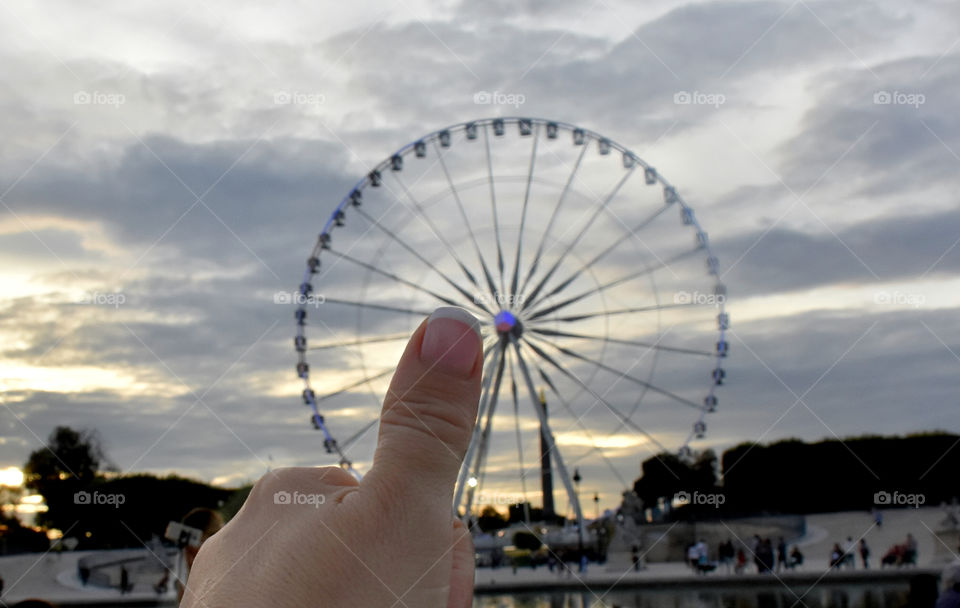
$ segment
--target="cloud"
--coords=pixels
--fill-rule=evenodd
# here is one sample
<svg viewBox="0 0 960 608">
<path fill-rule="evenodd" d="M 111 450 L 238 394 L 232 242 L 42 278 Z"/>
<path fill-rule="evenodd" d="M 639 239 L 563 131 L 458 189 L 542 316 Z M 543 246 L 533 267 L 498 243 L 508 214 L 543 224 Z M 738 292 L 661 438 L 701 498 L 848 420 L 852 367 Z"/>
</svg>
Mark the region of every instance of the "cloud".
<svg viewBox="0 0 960 608">
<path fill-rule="evenodd" d="M 756 230 L 731 238 L 722 237 L 714 243 L 718 254 L 730 269 L 724 280 L 739 297 L 789 292 L 801 292 L 816 287 L 876 282 L 871 273 L 875 273 L 884 281 L 909 281 L 928 272 L 939 278 L 956 276 L 960 270 L 960 252 L 955 245 L 960 235 L 960 219 L 954 211 L 928 214 L 886 217 L 858 223 L 836 233 L 808 232 L 782 227 L 774 227 L 768 231 Z"/>
<path fill-rule="evenodd" d="M 925 56 L 905 58 L 885 62 L 868 69 L 838 70 L 825 74 L 814 87 L 819 101 L 804 117 L 799 133 L 781 145 L 782 172 L 787 183 L 799 191 L 820 182 L 832 164 L 842 158 L 843 170 L 830 173 L 826 182 L 837 186 L 843 197 L 859 208 L 870 203 L 873 212 L 902 209 L 907 202 L 917 209 L 943 208 L 952 203 L 958 162 L 956 150 L 960 149 L 960 122 L 950 110 L 951 102 L 960 92 L 957 76 L 960 72 L 960 58 L 949 54 L 945 57 Z"/>
</svg>

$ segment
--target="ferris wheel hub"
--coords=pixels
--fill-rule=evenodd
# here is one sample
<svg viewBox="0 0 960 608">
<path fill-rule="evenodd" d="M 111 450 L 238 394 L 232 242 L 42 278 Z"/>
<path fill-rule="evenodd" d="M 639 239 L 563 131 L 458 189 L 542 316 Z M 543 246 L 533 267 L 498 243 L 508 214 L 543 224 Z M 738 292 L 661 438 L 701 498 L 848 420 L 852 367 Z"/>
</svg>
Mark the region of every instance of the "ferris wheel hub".
<svg viewBox="0 0 960 608">
<path fill-rule="evenodd" d="M 502 310 L 494 317 L 494 324 L 497 331 L 502 336 L 512 333 L 515 337 L 519 338 L 522 333 L 523 328 L 522 324 L 515 314 L 507 310 Z"/>
</svg>

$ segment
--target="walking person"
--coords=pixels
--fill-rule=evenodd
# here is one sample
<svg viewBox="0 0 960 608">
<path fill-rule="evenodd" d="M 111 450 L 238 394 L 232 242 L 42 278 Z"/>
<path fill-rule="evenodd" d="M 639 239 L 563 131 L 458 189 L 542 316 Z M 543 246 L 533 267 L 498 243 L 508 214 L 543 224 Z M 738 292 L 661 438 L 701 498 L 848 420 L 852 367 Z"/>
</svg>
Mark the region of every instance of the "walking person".
<svg viewBox="0 0 960 608">
<path fill-rule="evenodd" d="M 830 556 L 830 566 L 835 569 L 839 570 L 841 566 L 844 557 L 844 553 L 840 547 L 839 543 L 835 543 L 831 551 Z"/>
<path fill-rule="evenodd" d="M 902 560 L 902 565 L 916 565 L 917 561 L 918 543 L 911 533 L 908 533 L 904 545 L 904 552 Z"/>
<path fill-rule="evenodd" d="M 776 559 L 776 571 L 779 572 L 786 569 L 788 565 L 787 560 L 787 546 L 783 537 L 781 536 L 778 541 Z"/>
<path fill-rule="evenodd" d="M 735 553 L 732 541 L 729 538 L 718 546 L 718 557 L 720 562 L 724 567 L 724 572 L 728 575 L 732 573 L 733 565 L 733 561 Z"/>
<path fill-rule="evenodd" d="M 698 574 L 705 574 L 709 558 L 708 551 L 708 547 L 703 538 L 701 538 L 695 546 L 697 557 L 697 562 L 696 569 Z"/>
<path fill-rule="evenodd" d="M 864 570 L 869 569 L 869 560 L 870 550 L 864 538 L 859 541 L 859 550 Z"/>
<path fill-rule="evenodd" d="M 696 543 L 692 543 L 687 546 L 686 555 L 687 563 L 696 574 L 698 568 L 697 567 L 699 560 L 699 552 Z"/>
<path fill-rule="evenodd" d="M 775 561 L 773 545 L 769 538 L 764 538 L 760 546 L 759 554 L 762 567 L 761 573 L 772 573 L 775 567 Z"/>
<path fill-rule="evenodd" d="M 857 549 L 857 544 L 851 536 L 848 536 L 843 557 L 843 564 L 851 569 L 855 569 L 855 561 Z"/>
</svg>

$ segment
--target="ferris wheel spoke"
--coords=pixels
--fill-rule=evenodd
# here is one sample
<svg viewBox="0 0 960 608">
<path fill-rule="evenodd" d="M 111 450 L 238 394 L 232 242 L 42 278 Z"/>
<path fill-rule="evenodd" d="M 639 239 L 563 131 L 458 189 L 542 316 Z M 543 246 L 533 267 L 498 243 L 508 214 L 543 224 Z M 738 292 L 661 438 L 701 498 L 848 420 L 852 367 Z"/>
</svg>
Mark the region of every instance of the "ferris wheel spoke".
<svg viewBox="0 0 960 608">
<path fill-rule="evenodd" d="M 547 444 L 548 451 L 555 456 L 556 467 L 563 483 L 570 502 L 574 506 L 574 511 L 581 533 L 583 529 L 583 517 L 578 495 L 573 486 L 561 452 L 556 449 L 556 441 L 545 413 L 539 402 L 536 390 L 528 367 L 521 352 L 520 344 L 515 336 L 510 333 L 510 341 L 514 347 L 514 351 L 534 409 L 541 425 L 541 433 Z"/>
<path fill-rule="evenodd" d="M 395 371 L 395 367 L 391 367 L 372 376 L 366 376 L 359 380 L 349 384 L 331 393 L 327 393 L 315 399 L 315 403 L 318 404 L 343 394 L 362 385 L 379 379 L 391 374 Z"/>
<path fill-rule="evenodd" d="M 667 205 L 663 205 L 656 211 L 639 224 L 621 235 L 610 245 L 575 271 L 570 278 L 564 280 L 557 289 L 546 295 L 541 300 L 546 298 L 553 294 L 564 286 L 570 283 L 572 279 L 594 266 L 599 261 L 630 237 L 635 237 L 637 233 L 642 230 L 670 207 Z"/>
<path fill-rule="evenodd" d="M 663 345 L 658 342 L 654 343 L 641 341 L 612 338 L 608 336 L 599 336 L 560 331 L 543 328 L 538 328 L 530 326 L 527 331 L 546 336 L 562 337 L 600 341 L 663 351 L 694 355 L 699 355 L 711 357 L 715 357 L 717 353 L 709 351 L 667 346 Z"/>
<path fill-rule="evenodd" d="M 513 360 L 511 359 L 509 367 L 510 369 L 511 393 L 513 405 L 514 422 L 518 457 L 519 475 L 524 499 L 525 503 L 527 499 L 527 491 L 526 478 L 527 472 L 525 467 L 521 432 L 520 425 L 519 403 L 516 379 Z"/>
<path fill-rule="evenodd" d="M 477 420 L 479 421 L 484 419 L 489 405 L 494 371 L 499 365 L 499 360 L 504 356 L 505 348 L 505 342 L 500 338 L 489 350 L 493 355 L 483 371 L 482 380 L 481 396 L 478 407 Z M 454 512 L 457 513 L 467 485 L 469 475 L 471 471 L 470 464 L 477 449 L 482 428 L 481 424 L 475 424 L 472 437 L 462 463 L 455 488 L 453 503 Z"/>
<path fill-rule="evenodd" d="M 624 371 L 607 365 L 598 360 L 586 356 L 541 337 L 536 339 L 550 346 L 565 355 L 585 362 L 616 375 L 621 378 L 628 380 L 645 388 L 669 398 L 677 402 L 700 411 L 704 409 L 701 405 L 675 394 L 670 391 L 643 380 L 632 375 L 628 371 Z M 527 342 L 532 347 L 534 346 L 528 339 Z"/>
<path fill-rule="evenodd" d="M 482 484 L 484 466 L 486 461 L 494 416 L 498 402 L 500 390 L 505 368 L 505 349 L 500 356 L 491 394 L 491 398 L 487 408 L 486 417 L 480 437 L 480 443 L 472 470 L 474 477 L 480 477 Z M 471 487 L 467 493 L 465 512 L 470 513 L 472 506 L 475 487 Z M 476 425 L 480 425 L 479 417 Z"/>
<path fill-rule="evenodd" d="M 539 299 L 541 301 L 559 293 L 575 280 L 579 276 L 584 272 L 592 268 L 594 264 L 604 257 L 617 246 L 631 236 L 635 236 L 638 231 L 658 217 L 661 213 L 669 207 L 663 206 L 639 225 L 622 235 L 608 247 L 588 262 L 582 265 L 567 278 L 551 291 Z M 538 302 L 530 302 L 530 306 L 534 306 Z M 699 247 L 692 249 L 692 251 L 698 251 Z"/>
<path fill-rule="evenodd" d="M 389 229 L 382 225 L 379 221 L 371 217 L 360 208 L 356 208 L 356 212 L 367 219 L 373 225 L 379 228 L 388 237 L 413 255 L 441 277 L 447 283 L 462 295 L 469 301 L 473 301 L 477 299 L 464 288 L 442 271 L 434 264 L 425 258 L 411 246 Z M 482 303 L 477 303 L 481 308 L 485 308 Z"/>
<path fill-rule="evenodd" d="M 364 338 L 334 342 L 328 342 L 316 345 L 307 346 L 307 350 L 321 350 L 353 346 L 358 346 L 366 344 L 387 342 L 392 341 L 396 341 L 409 339 L 410 333 L 398 333 L 382 336 L 377 336 L 369 338 Z"/>
<path fill-rule="evenodd" d="M 489 270 L 480 248 L 471 223 L 466 214 L 459 192 L 450 176 L 444 157 L 435 140 L 433 140 L 433 145 L 443 172 L 445 176 L 464 224 L 468 229 L 471 241 L 485 277 L 491 295 L 496 298 L 498 294 L 498 290 L 494 283 L 493 278 Z"/>
<path fill-rule="evenodd" d="M 553 209 L 545 231 L 541 238 L 532 263 L 520 289 L 520 293 L 525 292 L 528 284 L 538 267 L 543 253 L 544 248 L 560 208 L 563 204 L 578 171 L 587 149 L 585 145 L 581 147 L 581 151 L 567 180 L 558 200 L 557 204 Z"/>
<path fill-rule="evenodd" d="M 533 323 L 563 322 L 568 323 L 576 322 L 593 318 L 600 317 L 643 312 L 650 312 L 668 309 L 695 306 L 700 305 L 690 302 L 678 303 L 629 308 L 587 313 L 562 317 L 542 317 L 535 320 L 528 319 L 528 322 Z"/>
<path fill-rule="evenodd" d="M 456 301 L 433 291 L 422 286 L 376 266 L 330 248 L 329 252 L 333 255 L 339 258 L 364 268 L 370 271 L 426 294 L 446 304 L 453 306 L 464 306 L 463 302 Z M 473 300 L 470 304 L 480 307 Z M 484 312 L 490 313 L 489 309 Z"/>
<path fill-rule="evenodd" d="M 661 260 L 657 263 L 637 272 L 631 273 L 588 290 L 550 307 L 533 312 L 527 319 L 534 320 L 561 309 L 584 298 L 628 281 L 650 274 L 699 251 L 699 247 L 688 251 L 683 252 L 667 260 Z M 558 295 L 576 279 L 578 275 L 573 275 L 548 294 L 539 299 L 544 300 L 554 295 Z"/>
<path fill-rule="evenodd" d="M 361 438 L 379 422 L 379 418 L 375 418 L 362 427 L 358 432 L 348 438 L 341 446 L 344 450 L 348 449 L 355 442 Z"/>
<path fill-rule="evenodd" d="M 512 297 L 517 295 L 520 259 L 528 206 L 535 166 L 537 147 L 539 136 L 539 123 L 535 123 L 533 129 L 533 141 L 524 197 L 523 201 L 519 231 L 514 265 L 509 293 Z"/>
<path fill-rule="evenodd" d="M 629 485 L 617 469 L 603 451 L 596 443 L 591 432 L 582 421 L 583 416 L 587 413 L 577 415 L 570 404 L 556 388 L 551 381 L 547 383 L 551 390 L 561 403 L 569 415 L 574 419 L 575 423 L 581 430 L 592 444 L 592 448 L 587 452 L 588 454 L 595 451 L 599 454 L 601 458 L 608 466 L 620 483 L 625 487 Z M 549 378 L 545 371 L 537 364 L 533 364 L 542 378 Z M 582 460 L 583 456 L 569 463 L 572 464 Z"/>
<path fill-rule="evenodd" d="M 424 316 L 428 316 L 433 312 L 422 310 L 398 307 L 361 301 L 324 297 L 324 304 L 336 304 L 361 308 L 367 308 L 389 312 L 394 312 L 402 314 L 407 314 Z"/>
<path fill-rule="evenodd" d="M 537 300 L 537 296 L 562 263 L 567 256 L 576 246 L 596 220 L 605 207 L 616 195 L 629 178 L 634 173 L 635 167 L 627 170 L 608 195 L 603 198 L 600 203 L 594 206 L 593 213 L 587 222 L 581 229 L 571 243 L 565 247 L 558 258 L 547 273 L 539 282 L 529 296 L 525 297 L 521 310 L 526 310 Z"/>
<path fill-rule="evenodd" d="M 502 248 L 496 199 L 495 184 L 493 174 L 491 154 L 487 124 L 483 124 L 483 128 L 489 189 L 497 251 L 497 259 L 501 293 L 505 292 L 505 280 L 504 276 L 505 268 Z"/>
<path fill-rule="evenodd" d="M 393 172 L 394 178 L 400 185 L 410 203 L 417 212 L 418 217 L 426 223 L 432 233 L 444 246 L 448 253 L 458 265 L 466 277 L 477 289 L 482 289 L 474 275 L 469 270 L 448 241 L 437 228 L 433 221 L 424 211 L 422 206 L 412 194 L 396 172 Z"/>
<path fill-rule="evenodd" d="M 631 419 L 626 416 L 604 398 L 603 396 L 599 395 L 584 382 L 572 372 L 559 363 L 547 353 L 537 346 L 528 340 L 524 340 L 525 345 L 529 347 L 539 356 L 549 364 L 589 393 L 596 401 L 604 405 L 619 419 L 627 426 L 645 436 L 658 447 L 661 451 L 670 451 L 650 433 L 646 430 L 638 425 Z"/>
</svg>

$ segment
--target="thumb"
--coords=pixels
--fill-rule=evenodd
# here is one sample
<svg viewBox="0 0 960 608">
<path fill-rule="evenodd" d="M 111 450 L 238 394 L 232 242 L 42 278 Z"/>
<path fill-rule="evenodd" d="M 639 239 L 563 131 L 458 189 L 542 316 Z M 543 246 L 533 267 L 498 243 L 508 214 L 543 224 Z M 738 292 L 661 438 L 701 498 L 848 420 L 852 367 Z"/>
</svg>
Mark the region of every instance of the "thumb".
<svg viewBox="0 0 960 608">
<path fill-rule="evenodd" d="M 468 311 L 455 307 L 443 307 L 437 309 L 414 333 L 401 358 L 385 399 L 381 416 L 378 443 L 373 466 L 364 479 L 364 485 L 379 486 L 388 496 L 405 499 L 398 502 L 409 505 L 426 501 L 449 511 L 454 485 L 473 430 L 480 393 L 483 353 L 479 322 Z M 446 502 L 436 502 L 439 497 Z"/>
</svg>

